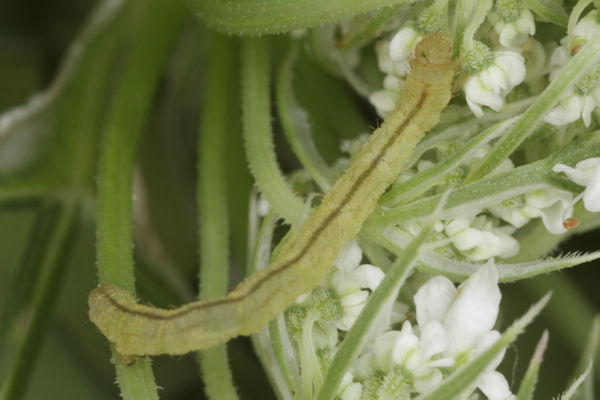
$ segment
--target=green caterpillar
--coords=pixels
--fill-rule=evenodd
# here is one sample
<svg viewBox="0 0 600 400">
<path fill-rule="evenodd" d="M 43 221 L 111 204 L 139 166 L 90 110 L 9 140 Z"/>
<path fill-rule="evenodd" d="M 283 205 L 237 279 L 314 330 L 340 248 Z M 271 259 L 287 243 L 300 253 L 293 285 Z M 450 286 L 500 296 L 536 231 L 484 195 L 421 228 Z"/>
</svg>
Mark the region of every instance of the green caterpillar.
<svg viewBox="0 0 600 400">
<path fill-rule="evenodd" d="M 451 95 L 451 85 L 454 72 L 450 43 L 442 35 L 434 34 L 424 38 L 416 48 L 416 56 L 411 62 L 412 71 L 400 96 L 395 109 L 364 146 L 355 160 L 324 197 L 322 203 L 286 244 L 278 257 L 269 267 L 250 276 L 225 297 L 190 303 L 175 309 L 162 309 L 138 304 L 130 293 L 110 285 L 98 286 L 89 296 L 90 318 L 110 341 L 115 342 L 117 351 L 126 355 L 167 354 L 181 354 L 206 348 L 240 335 L 247 335 L 258 331 L 291 304 L 297 296 L 310 290 L 320 283 L 343 246 L 357 234 L 366 218 L 371 214 L 379 197 L 394 180 L 424 134 L 436 124 Z"/>
</svg>

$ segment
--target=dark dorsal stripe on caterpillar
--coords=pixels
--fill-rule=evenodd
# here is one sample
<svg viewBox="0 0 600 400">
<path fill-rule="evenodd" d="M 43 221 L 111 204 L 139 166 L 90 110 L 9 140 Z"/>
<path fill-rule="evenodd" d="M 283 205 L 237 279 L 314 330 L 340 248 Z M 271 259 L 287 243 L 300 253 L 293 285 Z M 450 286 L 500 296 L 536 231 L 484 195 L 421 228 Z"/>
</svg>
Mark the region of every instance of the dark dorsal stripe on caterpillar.
<svg viewBox="0 0 600 400">
<path fill-rule="evenodd" d="M 450 99 L 451 83 L 454 74 L 450 43 L 440 34 L 426 36 L 417 46 L 415 59 L 411 61 L 411 72 L 394 110 L 363 147 L 355 160 L 324 197 L 322 203 L 286 244 L 278 257 L 269 267 L 250 276 L 225 297 L 190 303 L 175 309 L 167 310 L 138 304 L 130 293 L 113 286 L 105 285 L 94 289 L 89 296 L 90 318 L 107 338 L 116 344 L 117 350 L 123 354 L 139 355 L 152 354 L 180 354 L 209 347 L 237 336 L 250 334 L 259 330 L 291 304 L 297 296 L 310 290 L 320 283 L 343 246 L 357 234 L 366 218 L 371 214 L 379 197 L 396 177 L 423 135 L 439 121 L 440 114 Z"/>
</svg>

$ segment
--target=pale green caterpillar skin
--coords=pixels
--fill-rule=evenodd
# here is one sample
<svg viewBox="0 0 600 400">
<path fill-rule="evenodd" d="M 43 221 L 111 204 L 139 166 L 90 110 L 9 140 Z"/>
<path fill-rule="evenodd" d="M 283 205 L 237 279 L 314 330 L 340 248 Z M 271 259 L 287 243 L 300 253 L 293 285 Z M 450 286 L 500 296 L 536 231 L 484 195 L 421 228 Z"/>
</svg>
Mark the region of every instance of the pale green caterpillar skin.
<svg viewBox="0 0 600 400">
<path fill-rule="evenodd" d="M 395 109 L 362 149 L 356 159 L 325 196 L 321 204 L 285 245 L 279 256 L 269 267 L 250 276 L 225 297 L 190 303 L 176 309 L 167 310 L 138 304 L 130 293 L 113 286 L 106 285 L 96 288 L 89 296 L 90 318 L 110 341 L 115 342 L 118 352 L 129 355 L 164 354 L 181 354 L 206 348 L 240 335 L 247 335 L 258 331 L 285 309 L 301 294 L 309 291 L 321 282 L 343 246 L 357 234 L 366 218 L 371 214 L 379 197 L 394 180 L 424 134 L 438 122 L 440 114 L 450 99 L 453 74 L 450 43 L 439 34 L 427 36 L 417 47 L 415 59 L 411 63 L 412 71 Z"/>
</svg>

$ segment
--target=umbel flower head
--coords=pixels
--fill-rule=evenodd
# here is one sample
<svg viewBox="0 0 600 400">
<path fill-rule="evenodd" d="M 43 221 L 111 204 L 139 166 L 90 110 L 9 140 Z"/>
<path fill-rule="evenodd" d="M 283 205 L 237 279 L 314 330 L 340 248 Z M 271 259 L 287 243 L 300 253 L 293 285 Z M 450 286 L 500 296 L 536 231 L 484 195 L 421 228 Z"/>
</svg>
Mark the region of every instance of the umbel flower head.
<svg viewBox="0 0 600 400">
<path fill-rule="evenodd" d="M 492 61 L 485 65 L 477 72 L 469 77 L 464 88 L 467 103 L 474 115 L 481 118 L 484 114 L 481 106 L 487 106 L 491 108 L 495 111 L 499 111 L 504 105 L 504 96 L 524 80 L 526 71 L 523 56 L 513 51 L 499 51 L 491 55 Z M 477 47 L 471 51 L 484 51 Z"/>
<path fill-rule="evenodd" d="M 437 276 L 430 279 L 419 289 L 414 297 L 416 309 L 416 326 L 407 321 L 403 323 L 401 330 L 390 330 L 377 336 L 368 350 L 364 352 L 355 364 L 353 372 L 348 374 L 340 390 L 340 397 L 345 400 L 391 398 L 410 399 L 410 393 L 427 393 L 442 382 L 443 377 L 484 352 L 500 338 L 500 332 L 493 330 L 498 314 L 501 295 L 498 285 L 498 274 L 494 263 L 490 261 L 457 288 L 445 277 Z M 495 370 L 503 358 L 504 353 L 500 353 L 476 381 L 476 386 L 489 400 L 506 400 L 514 398 L 503 375 Z"/>
</svg>

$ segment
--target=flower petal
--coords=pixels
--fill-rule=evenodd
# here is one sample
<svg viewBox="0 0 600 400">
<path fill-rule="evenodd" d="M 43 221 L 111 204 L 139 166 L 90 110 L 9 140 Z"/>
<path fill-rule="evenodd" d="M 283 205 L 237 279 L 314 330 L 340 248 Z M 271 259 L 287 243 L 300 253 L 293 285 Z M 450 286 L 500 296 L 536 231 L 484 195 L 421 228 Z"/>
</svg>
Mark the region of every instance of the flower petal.
<svg viewBox="0 0 600 400">
<path fill-rule="evenodd" d="M 581 97 L 573 94 L 562 102 L 556 107 L 548 112 L 544 117 L 544 121 L 552 125 L 559 126 L 576 121 L 581 115 L 583 108 L 583 102 Z"/>
<path fill-rule="evenodd" d="M 356 270 L 352 272 L 352 278 L 356 280 L 362 288 L 368 288 L 372 290 L 376 289 L 385 276 L 384 272 L 378 267 L 368 264 L 364 264 L 359 266 Z"/>
<path fill-rule="evenodd" d="M 476 346 L 475 355 L 478 356 L 487 350 L 499 340 L 501 336 L 500 332 L 493 330 L 486 333 L 479 341 Z M 491 361 L 487 368 L 488 371 L 492 371 L 496 369 L 501 362 L 505 354 L 505 348 Z"/>
<path fill-rule="evenodd" d="M 448 333 L 449 341 L 449 346 L 448 350 L 450 354 L 456 354 L 473 347 L 482 336 L 492 329 L 497 318 L 501 296 L 498 284 L 498 273 L 494 264 L 490 261 L 459 286 L 456 296 L 444 319 L 444 324 Z"/>
<path fill-rule="evenodd" d="M 416 308 L 416 318 L 419 326 L 424 327 L 431 321 L 442 321 L 452 302 L 456 294 L 456 289 L 450 280 L 442 276 L 437 276 L 430 279 L 423 285 L 419 289 L 415 295 L 414 300 Z"/>
<path fill-rule="evenodd" d="M 396 33 L 391 40 L 389 52 L 390 58 L 395 61 L 403 61 L 408 59 L 414 55 L 414 50 L 423 37 L 415 30 L 410 26 L 406 26 Z"/>
<path fill-rule="evenodd" d="M 335 264 L 341 271 L 346 272 L 350 272 L 359 266 L 360 262 L 362 258 L 362 252 L 356 240 L 354 239 L 344 246 L 338 255 Z"/>
<path fill-rule="evenodd" d="M 586 188 L 583 195 L 583 199 L 584 205 L 587 210 L 591 212 L 600 212 L 600 166 L 597 166 L 591 178 L 591 182 Z"/>
<path fill-rule="evenodd" d="M 437 321 L 429 321 L 423 328 L 420 324 L 421 329 L 421 333 L 420 337 L 421 341 L 421 347 L 423 350 L 423 357 L 427 360 L 433 356 L 441 353 L 447 348 L 448 342 L 448 338 L 445 329 L 441 323 Z"/>
<path fill-rule="evenodd" d="M 480 390 L 486 395 L 489 400 L 504 400 L 510 397 L 512 394 L 509 388 L 508 383 L 505 377 L 500 373 L 496 371 L 492 371 L 484 374 L 479 377 L 477 381 L 477 385 Z"/>
</svg>

